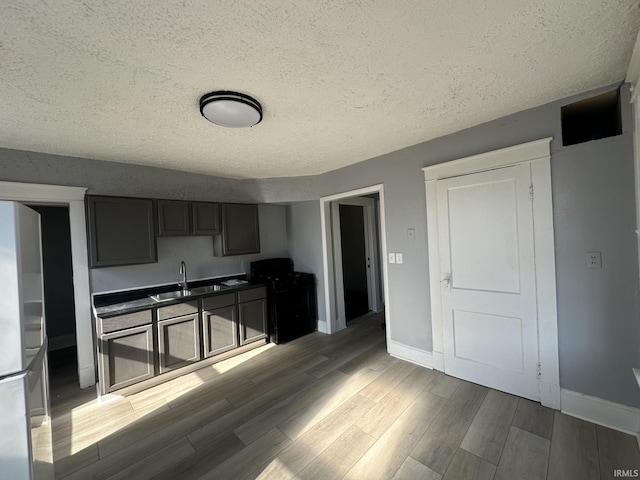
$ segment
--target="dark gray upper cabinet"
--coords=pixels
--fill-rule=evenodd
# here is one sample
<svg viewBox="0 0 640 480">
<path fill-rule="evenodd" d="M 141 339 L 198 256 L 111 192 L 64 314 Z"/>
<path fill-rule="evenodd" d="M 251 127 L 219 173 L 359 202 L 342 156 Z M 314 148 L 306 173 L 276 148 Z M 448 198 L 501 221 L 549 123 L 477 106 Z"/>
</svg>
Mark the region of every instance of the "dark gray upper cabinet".
<svg viewBox="0 0 640 480">
<path fill-rule="evenodd" d="M 220 233 L 220 207 L 218 203 L 159 200 L 157 201 L 158 223 L 158 236 L 216 235 Z"/>
<path fill-rule="evenodd" d="M 260 246 L 258 212 L 258 206 L 251 204 L 221 204 L 222 230 L 221 235 L 214 237 L 214 254 L 217 256 L 227 256 L 256 253 L 260 253 Z"/>
<path fill-rule="evenodd" d="M 191 202 L 193 223 L 193 233 L 196 235 L 217 235 L 221 233 L 220 220 L 220 205 L 216 203 L 195 202 Z"/>
<path fill-rule="evenodd" d="M 153 201 L 149 199 L 91 196 L 87 196 L 87 210 L 89 245 L 89 255 L 90 267 L 100 267 L 137 264 L 157 262 Z"/>
<path fill-rule="evenodd" d="M 157 200 L 158 220 L 158 236 L 185 236 L 191 234 L 191 223 L 190 206 L 189 202 L 181 201 Z"/>
</svg>

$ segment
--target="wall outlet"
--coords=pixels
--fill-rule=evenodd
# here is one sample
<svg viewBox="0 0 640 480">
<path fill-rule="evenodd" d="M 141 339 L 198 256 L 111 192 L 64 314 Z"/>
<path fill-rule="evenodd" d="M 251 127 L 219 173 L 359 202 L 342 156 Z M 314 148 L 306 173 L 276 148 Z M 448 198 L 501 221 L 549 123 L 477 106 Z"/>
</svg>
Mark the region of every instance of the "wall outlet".
<svg viewBox="0 0 640 480">
<path fill-rule="evenodd" d="M 602 268 L 601 256 L 601 252 L 587 252 L 586 255 L 586 264 L 587 268 L 599 269 Z"/>
<path fill-rule="evenodd" d="M 396 253 L 396 264 L 402 264 L 403 262 L 403 254 L 401 253 Z"/>
<path fill-rule="evenodd" d="M 413 228 L 409 228 L 407 231 L 407 236 L 409 240 L 414 240 L 415 238 L 415 229 Z"/>
<path fill-rule="evenodd" d="M 388 256 L 388 262 L 391 264 L 395 264 L 396 262 L 396 254 L 394 253 L 389 253 Z"/>
</svg>

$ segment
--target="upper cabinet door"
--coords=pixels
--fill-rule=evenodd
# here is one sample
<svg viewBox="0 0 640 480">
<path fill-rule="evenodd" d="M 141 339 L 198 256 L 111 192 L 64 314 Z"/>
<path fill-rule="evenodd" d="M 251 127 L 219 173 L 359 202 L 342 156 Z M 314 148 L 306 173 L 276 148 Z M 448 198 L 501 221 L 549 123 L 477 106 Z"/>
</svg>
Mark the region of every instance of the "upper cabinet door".
<svg viewBox="0 0 640 480">
<path fill-rule="evenodd" d="M 189 202 L 183 201 L 157 200 L 158 218 L 158 236 L 182 236 L 191 234 L 191 223 L 190 206 Z"/>
<path fill-rule="evenodd" d="M 259 224 L 258 217 L 258 206 L 249 204 L 222 204 L 221 208 L 222 214 L 222 234 L 214 238 L 214 252 L 216 256 L 226 256 L 257 253 L 260 252 Z"/>
<path fill-rule="evenodd" d="M 221 233 L 220 222 L 220 205 L 216 203 L 195 202 L 191 202 L 193 222 L 193 233 L 196 235 L 217 235 Z"/>
<path fill-rule="evenodd" d="M 154 231 L 154 218 L 153 201 L 149 199 L 110 197 L 87 196 L 87 210 L 89 237 L 90 267 L 100 267 L 149 263 L 156 262 L 156 243 Z"/>
</svg>

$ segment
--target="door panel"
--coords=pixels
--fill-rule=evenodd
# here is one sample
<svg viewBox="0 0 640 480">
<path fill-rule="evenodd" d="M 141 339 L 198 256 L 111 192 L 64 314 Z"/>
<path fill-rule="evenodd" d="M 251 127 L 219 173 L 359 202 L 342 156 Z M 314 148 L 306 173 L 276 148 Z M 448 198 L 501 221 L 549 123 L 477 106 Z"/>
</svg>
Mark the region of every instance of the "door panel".
<svg viewBox="0 0 640 480">
<path fill-rule="evenodd" d="M 460 310 L 453 310 L 454 354 L 456 358 L 475 362 L 503 369 L 519 372 L 523 372 L 523 351 L 522 347 L 523 327 L 522 318 L 507 317 Z"/>
<path fill-rule="evenodd" d="M 239 304 L 240 345 L 245 345 L 251 342 L 265 338 L 267 330 L 266 319 L 266 299 L 259 299 Z"/>
<path fill-rule="evenodd" d="M 530 169 L 527 164 L 437 181 L 440 264 L 442 274 L 441 291 L 445 372 L 454 376 L 529 398 L 538 399 L 537 365 L 538 359 L 536 297 L 532 207 L 530 199 Z"/>
<path fill-rule="evenodd" d="M 518 241 L 517 230 L 517 210 L 515 201 L 516 187 L 514 178 L 505 180 L 474 185 L 468 185 L 448 189 L 450 232 L 451 266 L 449 271 L 455 271 L 456 275 L 452 279 L 453 288 L 513 293 L 520 293 L 520 280 Z"/>
<path fill-rule="evenodd" d="M 200 360 L 200 341 L 198 321 L 199 315 L 196 314 L 159 321 L 157 324 L 158 332 L 158 345 L 160 373 L 164 373 L 171 370 L 178 368 L 190 363 Z"/>
<path fill-rule="evenodd" d="M 236 316 L 236 306 L 234 305 L 203 312 L 204 354 L 205 358 L 219 354 L 235 348 L 239 345 Z"/>
</svg>

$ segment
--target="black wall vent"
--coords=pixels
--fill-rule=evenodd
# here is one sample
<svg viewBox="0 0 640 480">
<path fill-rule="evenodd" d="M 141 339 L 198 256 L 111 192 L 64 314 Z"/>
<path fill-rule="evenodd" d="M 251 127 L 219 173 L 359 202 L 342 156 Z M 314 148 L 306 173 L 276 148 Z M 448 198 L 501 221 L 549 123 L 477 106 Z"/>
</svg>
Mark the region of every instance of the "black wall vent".
<svg viewBox="0 0 640 480">
<path fill-rule="evenodd" d="M 561 108 L 561 118 L 563 146 L 567 146 L 618 135 L 622 134 L 621 108 L 619 90 L 616 90 L 567 105 Z"/>
</svg>

